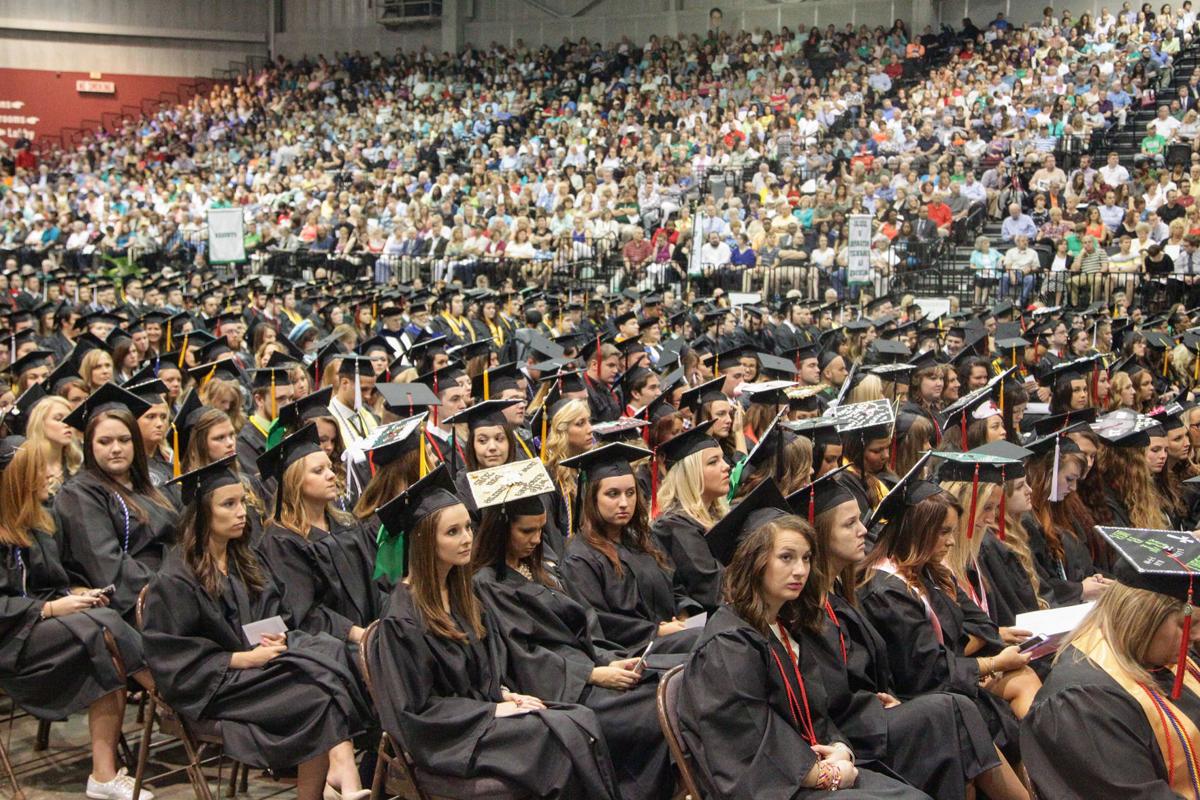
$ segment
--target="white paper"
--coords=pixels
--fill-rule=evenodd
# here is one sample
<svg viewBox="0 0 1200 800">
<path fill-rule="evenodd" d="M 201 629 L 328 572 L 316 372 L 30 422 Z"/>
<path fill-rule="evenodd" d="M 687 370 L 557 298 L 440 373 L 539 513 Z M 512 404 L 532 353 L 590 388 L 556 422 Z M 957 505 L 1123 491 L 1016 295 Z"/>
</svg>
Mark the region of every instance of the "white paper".
<svg viewBox="0 0 1200 800">
<path fill-rule="evenodd" d="M 707 612 L 702 612 L 696 615 L 690 616 L 685 622 L 684 629 L 704 628 L 707 620 Z"/>
<path fill-rule="evenodd" d="M 263 635 L 275 635 L 287 633 L 287 626 L 279 615 L 242 625 L 248 643 L 252 646 L 260 645 Z"/>
<path fill-rule="evenodd" d="M 1051 636 L 1073 631 L 1095 604 L 1091 602 L 1075 605 L 1029 612 L 1016 615 L 1015 628 L 1031 631 L 1035 635 Z"/>
</svg>

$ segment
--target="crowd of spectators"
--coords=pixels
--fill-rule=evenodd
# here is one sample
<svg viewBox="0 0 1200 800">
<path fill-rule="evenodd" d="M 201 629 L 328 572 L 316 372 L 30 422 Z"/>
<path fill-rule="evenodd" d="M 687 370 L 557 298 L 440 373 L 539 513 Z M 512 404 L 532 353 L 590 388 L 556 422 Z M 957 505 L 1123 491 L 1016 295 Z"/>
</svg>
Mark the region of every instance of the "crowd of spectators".
<svg viewBox="0 0 1200 800">
<path fill-rule="evenodd" d="M 551 47 L 471 47 L 461 53 L 350 54 L 286 61 L 110 131 L 96 131 L 66 149 L 1 151 L 0 247 L 15 252 L 18 263 L 86 270 L 102 255 L 180 261 L 203 260 L 207 208 L 243 207 L 246 248 L 259 259 L 274 251 L 326 253 L 384 281 L 412 279 L 396 259 L 422 257 L 436 280 L 475 281 L 481 263 L 504 265 L 508 277 L 546 285 L 556 263 L 601 261 L 613 265 L 612 286 L 671 281 L 688 272 L 732 288 L 797 289 L 813 297 L 826 285 L 847 296 L 846 220 L 852 213 L 873 215 L 873 293 L 885 292 L 897 269 L 924 265 L 946 245 L 977 229 L 984 215 L 1008 215 L 999 249 L 977 248 L 978 301 L 997 283 L 999 292 L 1068 291 L 1075 285 L 1028 280 L 1060 262 L 1069 273 L 1089 236 L 1103 249 L 1128 238 L 1139 271 L 1152 246 L 1189 271 L 1200 225 L 1199 76 L 1165 94 L 1175 57 L 1192 36 L 1195 15 L 1188 0 L 1179 7 L 1102 9 L 1098 16 L 1051 10 L 1020 29 L 1000 15 L 982 29 L 966 18 L 960 30 L 911 32 L 905 23 L 722 31 L 717 8 L 708 34 L 602 44 L 583 39 Z M 1159 105 L 1132 171 L 1105 153 L 1085 154 L 1097 134 L 1121 128 L 1138 108 Z M 1057 252 L 1065 241 L 1067 259 L 1029 259 L 1028 248 Z M 1186 148 L 1183 158 L 1167 159 L 1174 145 Z"/>
</svg>

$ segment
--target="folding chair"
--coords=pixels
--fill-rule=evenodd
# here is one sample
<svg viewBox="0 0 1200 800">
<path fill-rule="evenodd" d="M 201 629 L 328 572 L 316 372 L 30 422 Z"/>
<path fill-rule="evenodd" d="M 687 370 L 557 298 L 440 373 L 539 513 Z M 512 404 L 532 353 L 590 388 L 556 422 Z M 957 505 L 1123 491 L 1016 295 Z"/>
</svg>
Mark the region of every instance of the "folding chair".
<svg viewBox="0 0 1200 800">
<path fill-rule="evenodd" d="M 677 708 L 679 687 L 684 665 L 680 665 L 671 669 L 661 677 L 657 690 L 657 712 L 659 723 L 674 761 L 679 771 L 679 776 L 685 795 L 685 800 L 703 800 L 692 765 L 692 758 L 681 735 Z"/>
<path fill-rule="evenodd" d="M 13 800 L 24 800 L 25 795 L 18 782 L 13 769 L 5 744 L 3 736 L 0 736 L 0 760 L 12 788 L 12 796 Z M 13 707 L 15 709 L 15 703 Z"/>
<path fill-rule="evenodd" d="M 502 780 L 488 777 L 461 778 L 434 773 L 417 766 L 403 744 L 385 732 L 381 738 L 371 789 L 371 800 L 384 798 L 415 798 L 419 800 L 522 800 L 529 796 Z M 370 672 L 368 653 L 373 651 L 378 625 L 378 619 L 366 628 L 359 651 L 360 670 L 372 699 L 378 706 L 378 699 Z"/>
<path fill-rule="evenodd" d="M 204 764 L 216 758 L 218 766 L 218 799 L 220 795 L 224 754 L 219 722 L 206 721 L 196 722 L 186 721 L 163 700 L 156 689 L 148 691 L 148 714 L 144 722 L 134 778 L 133 800 L 138 800 L 144 780 L 144 773 L 151 745 L 151 738 L 155 722 L 159 725 L 159 731 L 181 742 L 187 758 L 187 765 L 159 774 L 160 779 L 186 770 L 197 800 L 215 800 L 203 771 Z M 228 797 L 235 797 L 240 789 L 245 791 L 249 768 L 233 760 Z M 139 631 L 143 629 L 144 610 L 148 589 L 148 585 L 139 594 L 136 606 L 136 623 Z M 212 755 L 205 754 L 210 748 L 218 751 Z M 242 776 L 239 788 L 239 770 Z M 165 740 L 155 745 L 169 742 Z"/>
</svg>

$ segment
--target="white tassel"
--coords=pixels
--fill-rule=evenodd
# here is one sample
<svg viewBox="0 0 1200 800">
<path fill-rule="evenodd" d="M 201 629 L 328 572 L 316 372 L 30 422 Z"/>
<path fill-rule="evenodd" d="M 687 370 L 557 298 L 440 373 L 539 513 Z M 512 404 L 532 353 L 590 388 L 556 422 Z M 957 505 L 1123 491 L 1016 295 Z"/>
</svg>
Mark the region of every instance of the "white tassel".
<svg viewBox="0 0 1200 800">
<path fill-rule="evenodd" d="M 360 412 L 362 408 L 362 394 L 359 370 L 359 363 L 356 357 L 355 362 L 355 385 L 354 408 L 356 413 Z"/>
<path fill-rule="evenodd" d="M 1054 457 L 1052 473 L 1051 488 L 1049 500 L 1053 502 L 1061 502 L 1061 498 L 1059 490 L 1060 441 L 1061 437 L 1056 436 L 1055 441 Z"/>
</svg>

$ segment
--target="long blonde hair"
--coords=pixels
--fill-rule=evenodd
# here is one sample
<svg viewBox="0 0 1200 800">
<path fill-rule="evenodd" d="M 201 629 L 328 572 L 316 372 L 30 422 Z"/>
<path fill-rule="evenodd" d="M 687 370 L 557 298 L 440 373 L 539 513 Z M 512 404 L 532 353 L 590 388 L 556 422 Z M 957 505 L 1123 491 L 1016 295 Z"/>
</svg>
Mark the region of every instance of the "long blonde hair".
<svg viewBox="0 0 1200 800">
<path fill-rule="evenodd" d="M 1150 644 L 1161 625 L 1173 614 L 1183 614 L 1184 602 L 1167 595 L 1114 583 L 1102 596 L 1069 638 L 1067 645 L 1098 631 L 1108 645 L 1117 665 L 1136 681 L 1151 684 L 1155 681 L 1144 664 Z M 1056 662 L 1067 649 L 1064 643 L 1056 657 Z"/>
<path fill-rule="evenodd" d="M 983 536 L 968 532 L 972 502 L 973 482 L 965 481 L 943 481 L 939 485 L 957 500 L 963 511 L 959 516 L 954 546 L 947 555 L 945 565 L 960 584 L 965 587 L 971 585 L 967 570 L 978 557 L 981 547 Z M 980 519 L 984 506 L 1001 487 L 992 483 L 980 482 L 975 502 L 976 522 Z"/>
<path fill-rule="evenodd" d="M 1041 584 L 1035 567 L 1028 534 L 1021 519 L 1022 514 L 1006 510 L 1005 519 L 1005 537 L 999 542 L 1014 554 L 1023 571 L 1030 582 L 1039 609 L 1049 608 L 1049 603 L 1041 596 Z M 1015 492 L 1016 480 L 1008 480 L 1004 488 L 1006 498 L 1011 498 Z M 1009 504 L 1005 509 L 1012 509 Z"/>
<path fill-rule="evenodd" d="M 11 461 L 0 473 L 0 506 L 5 509 L 4 518 L 0 522 L 0 543 L 28 548 L 32 540 L 31 534 L 35 529 L 50 533 L 55 531 L 54 520 L 39 500 L 39 488 L 46 479 L 47 463 L 44 451 L 37 447 L 25 446 L 18 448 Z"/>
<path fill-rule="evenodd" d="M 569 428 L 581 419 L 590 416 L 590 407 L 584 399 L 568 400 L 549 421 L 545 448 L 547 469 L 569 504 L 577 493 L 576 470 L 559 466 L 562 461 L 578 454 L 570 445 L 568 435 Z M 533 431 L 536 436 L 540 431 Z"/>
<path fill-rule="evenodd" d="M 47 418 L 56 410 L 62 411 L 64 418 L 71 413 L 72 407 L 66 399 L 55 395 L 48 395 L 37 402 L 30 411 L 29 419 L 26 426 L 27 444 L 41 448 L 48 461 L 61 460 L 65 478 L 78 472 L 83 462 L 83 451 L 77 437 L 73 435 L 70 444 L 63 446 L 57 445 L 45 437 L 45 426 Z"/>
<path fill-rule="evenodd" d="M 314 520 L 309 518 L 306 505 L 303 500 L 302 485 L 304 478 L 306 457 L 295 460 L 285 471 L 279 489 L 280 494 L 279 513 L 274 522 L 307 538 L 310 530 L 314 525 L 321 524 L 326 520 Z M 342 511 L 331 502 L 326 505 L 325 514 L 327 518 L 340 524 L 348 524 L 354 521 L 353 516 Z"/>
<path fill-rule="evenodd" d="M 728 504 L 724 495 L 706 507 L 702 498 L 704 450 L 692 454 L 671 466 L 659 488 L 658 499 L 663 513 L 678 512 L 692 519 L 706 529 L 711 527 L 728 513 Z"/>
<path fill-rule="evenodd" d="M 226 413 L 236 432 L 240 432 L 246 421 L 242 393 L 238 384 L 234 381 L 214 377 L 206 382 L 199 388 L 198 393 L 201 402 L 205 405 L 223 409 L 221 405 L 228 405 L 229 409 Z"/>
<path fill-rule="evenodd" d="M 1105 485 L 1111 488 L 1128 512 L 1130 521 L 1135 528 L 1166 530 L 1169 526 L 1164 510 L 1167 504 L 1156 487 L 1146 460 L 1144 448 L 1105 445 L 1099 449 L 1095 466 Z"/>
</svg>

